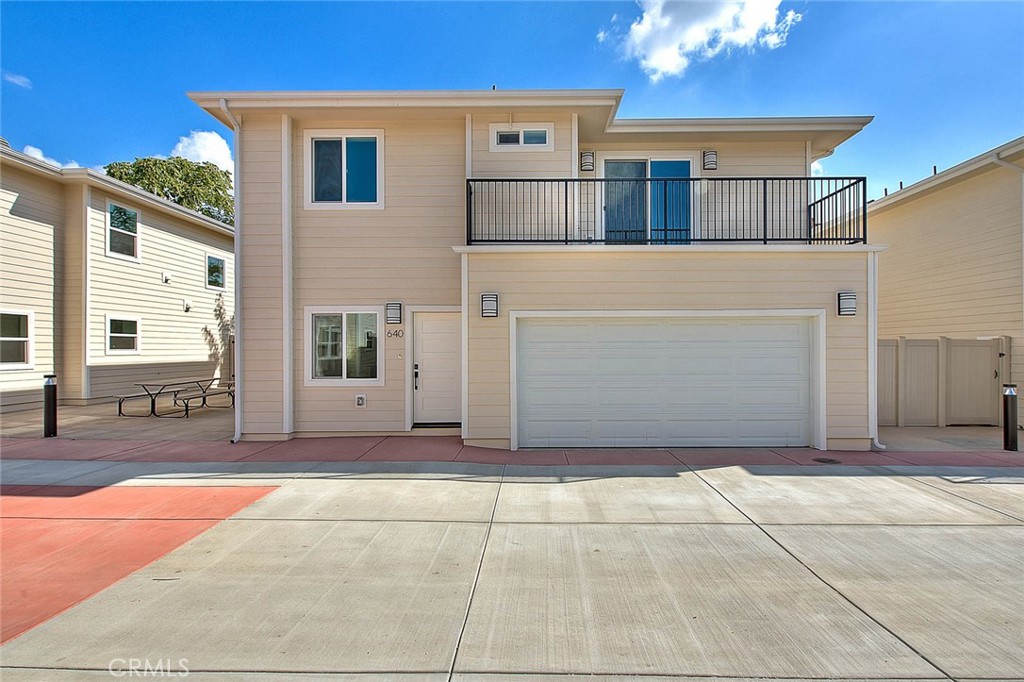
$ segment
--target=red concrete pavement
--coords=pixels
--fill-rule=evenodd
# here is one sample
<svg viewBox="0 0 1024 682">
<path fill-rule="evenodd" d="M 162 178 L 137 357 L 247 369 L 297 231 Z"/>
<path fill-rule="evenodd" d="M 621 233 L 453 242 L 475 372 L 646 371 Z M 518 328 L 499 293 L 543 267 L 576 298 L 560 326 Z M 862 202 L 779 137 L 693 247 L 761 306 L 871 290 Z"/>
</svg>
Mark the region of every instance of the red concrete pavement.
<svg viewBox="0 0 1024 682">
<path fill-rule="evenodd" d="M 0 578 L 3 588 L 0 598 L 0 643 L 6 642 L 88 598 L 152 562 L 269 493 L 274 487 L 116 487 L 100 488 L 64 486 L 3 486 L 0 490 Z"/>
</svg>

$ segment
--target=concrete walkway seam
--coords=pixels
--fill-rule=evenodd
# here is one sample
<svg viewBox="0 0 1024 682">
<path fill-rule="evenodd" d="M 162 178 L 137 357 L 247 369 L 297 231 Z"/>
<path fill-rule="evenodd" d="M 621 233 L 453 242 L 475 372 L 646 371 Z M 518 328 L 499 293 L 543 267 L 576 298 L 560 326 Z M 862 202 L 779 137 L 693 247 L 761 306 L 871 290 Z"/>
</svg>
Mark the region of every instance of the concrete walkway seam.
<svg viewBox="0 0 1024 682">
<path fill-rule="evenodd" d="M 492 529 L 507 465 L 504 464 L 500 473 L 490 516 L 481 549 L 480 556 L 468 598 L 466 610 L 461 628 L 455 645 L 451 662 L 448 672 L 448 682 L 452 682 L 459 652 L 463 637 L 465 633 L 472 607 L 474 597 L 481 573 Z"/>
<path fill-rule="evenodd" d="M 933 661 L 895 632 L 869 613 L 852 599 L 826 580 L 775 537 L 746 513 L 709 481 L 702 476 L 699 472 L 691 468 L 694 474 L 708 485 L 729 504 L 745 517 L 768 538 L 814 577 L 870 620 L 944 676 L 945 679 L 953 681 L 953 677 Z"/>
</svg>

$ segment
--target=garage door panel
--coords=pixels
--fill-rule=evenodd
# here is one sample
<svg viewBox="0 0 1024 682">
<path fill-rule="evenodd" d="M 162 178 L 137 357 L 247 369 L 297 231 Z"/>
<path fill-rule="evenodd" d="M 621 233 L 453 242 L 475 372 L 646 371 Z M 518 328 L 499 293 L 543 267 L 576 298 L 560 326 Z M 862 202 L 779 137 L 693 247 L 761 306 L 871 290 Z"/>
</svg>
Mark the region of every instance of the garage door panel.
<svg viewBox="0 0 1024 682">
<path fill-rule="evenodd" d="M 646 318 L 520 319 L 517 335 L 518 438 L 523 447 L 809 445 L 811 426 L 811 332 L 807 319 L 742 319 L 650 317 Z"/>
</svg>

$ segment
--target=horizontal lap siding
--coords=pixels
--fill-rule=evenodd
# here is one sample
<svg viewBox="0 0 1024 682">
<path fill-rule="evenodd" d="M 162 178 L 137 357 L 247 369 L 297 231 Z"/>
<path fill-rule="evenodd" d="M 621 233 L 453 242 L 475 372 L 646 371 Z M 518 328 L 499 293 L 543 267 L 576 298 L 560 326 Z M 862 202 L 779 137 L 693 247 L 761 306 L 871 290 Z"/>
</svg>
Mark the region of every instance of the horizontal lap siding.
<svg viewBox="0 0 1024 682">
<path fill-rule="evenodd" d="M 711 141 L 679 143 L 612 143 L 604 142 L 592 144 L 581 139 L 579 148 L 596 151 L 600 155 L 611 155 L 636 154 L 637 158 L 654 157 L 671 158 L 673 154 L 690 155 L 695 156 L 698 166 L 695 174 L 705 177 L 803 177 L 808 175 L 806 164 L 805 145 L 804 141 L 776 142 L 733 142 L 727 143 Z M 718 171 L 703 171 L 700 167 L 702 150 L 717 150 Z M 596 177 L 598 172 L 581 173 L 581 177 Z"/>
<path fill-rule="evenodd" d="M 163 376 L 160 366 L 166 364 L 191 366 L 210 376 L 228 351 L 227 339 L 234 314 L 233 289 L 234 268 L 232 239 L 152 208 L 112 197 L 94 187 L 90 193 L 89 228 L 90 244 L 89 281 L 90 317 L 89 336 L 90 398 L 101 398 L 130 390 L 132 367 L 136 381 L 148 379 L 152 370 Z M 107 200 L 140 212 L 139 243 L 140 262 L 135 263 L 105 255 Z M 106 348 L 106 315 L 140 317 L 140 353 L 136 355 L 107 355 Z M 225 290 L 209 289 L 206 285 L 206 254 L 225 259 Z M 184 312 L 184 300 L 192 302 L 190 312 Z M 163 272 L 169 276 L 169 283 L 162 282 Z"/>
<path fill-rule="evenodd" d="M 585 253 L 473 254 L 469 256 L 469 439 L 478 440 L 510 438 L 508 313 L 517 310 L 632 310 L 826 309 L 826 351 L 827 437 L 862 439 L 868 438 L 867 335 L 867 265 L 864 253 L 839 254 L 655 253 Z M 834 313 L 836 290 L 857 291 L 861 313 L 852 318 L 837 318 Z M 497 319 L 480 319 L 479 293 L 494 290 L 500 293 L 501 316 Z"/>
<path fill-rule="evenodd" d="M 113 363 L 93 366 L 90 371 L 90 382 L 93 399 L 110 399 L 114 396 L 123 395 L 132 395 L 142 393 L 142 389 L 134 384 L 140 381 L 167 381 L 212 376 L 218 371 L 218 363 L 212 360 L 197 360 L 177 362 L 141 362 Z"/>
<path fill-rule="evenodd" d="M 1011 373 L 1013 381 L 1024 381 L 1024 288 L 1022 284 L 1022 255 L 1021 174 L 1000 167 L 962 181 L 952 182 L 940 189 L 885 210 L 873 211 L 869 217 L 869 231 L 872 241 L 890 247 L 879 258 L 879 337 L 935 338 L 942 335 L 957 338 L 1004 335 L 1011 337 Z"/>
<path fill-rule="evenodd" d="M 293 185 L 294 329 L 295 425 L 296 432 L 403 431 L 406 425 L 406 338 L 379 339 L 384 351 L 385 385 L 360 387 L 304 386 L 304 361 L 312 342 L 304 337 L 304 307 L 317 305 L 382 306 L 387 301 L 402 301 L 406 307 L 401 329 L 408 335 L 412 329 L 408 306 L 459 306 L 461 301 L 460 259 L 451 246 L 465 243 L 465 117 L 457 114 L 447 118 L 427 120 L 294 120 L 293 125 Z M 305 210 L 303 193 L 303 130 L 308 129 L 366 129 L 384 129 L 384 208 L 379 210 Z M 275 257 L 280 262 L 280 249 L 268 243 L 260 250 L 261 266 L 272 270 Z M 365 408 L 354 407 L 356 394 L 366 394 L 369 402 Z M 268 370 L 248 370 L 247 378 L 257 371 L 264 377 Z"/>
<path fill-rule="evenodd" d="M 521 123 L 549 123 L 554 125 L 554 149 L 550 151 L 490 151 L 490 123 L 508 124 L 509 118 L 508 114 L 473 114 L 472 153 L 473 178 L 567 178 L 571 176 L 574 162 L 572 151 L 572 113 L 540 110 L 536 111 L 516 111 L 513 118 L 513 128 Z M 465 157 L 465 137 L 463 136 L 463 161 Z"/>
<path fill-rule="evenodd" d="M 241 321 L 242 380 L 241 385 L 242 426 L 246 434 L 277 433 L 283 432 L 283 329 L 287 326 L 282 313 L 281 170 L 281 117 L 246 117 L 243 121 L 240 156 L 240 180 L 242 191 L 242 215 L 240 231 L 241 287 L 242 294 Z"/>
<path fill-rule="evenodd" d="M 34 313 L 34 328 L 30 329 L 34 353 L 34 369 L 0 371 L 3 387 L 0 391 L 0 408 L 9 409 L 40 400 L 43 375 L 54 372 L 59 343 L 55 321 L 60 309 L 61 282 L 54 277 L 59 272 L 62 256 L 60 244 L 64 228 L 63 188 L 55 181 L 39 177 L 4 164 L 0 189 L 0 309 Z"/>
</svg>

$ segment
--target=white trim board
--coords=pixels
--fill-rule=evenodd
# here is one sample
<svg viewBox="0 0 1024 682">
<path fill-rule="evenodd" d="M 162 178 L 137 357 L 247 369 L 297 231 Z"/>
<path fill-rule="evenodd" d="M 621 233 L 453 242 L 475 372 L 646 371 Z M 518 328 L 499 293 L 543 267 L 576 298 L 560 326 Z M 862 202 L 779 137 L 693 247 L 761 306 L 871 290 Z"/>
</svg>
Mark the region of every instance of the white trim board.
<svg viewBox="0 0 1024 682">
<path fill-rule="evenodd" d="M 597 310 L 574 311 L 554 310 L 509 311 L 509 349 L 510 450 L 518 450 L 518 393 L 517 389 L 518 367 L 518 320 L 526 318 L 641 318 L 645 317 L 666 318 L 763 318 L 767 317 L 806 318 L 811 324 L 811 383 L 812 397 L 811 438 L 814 449 L 827 450 L 826 395 L 826 309 L 742 309 L 738 310 Z"/>
</svg>

